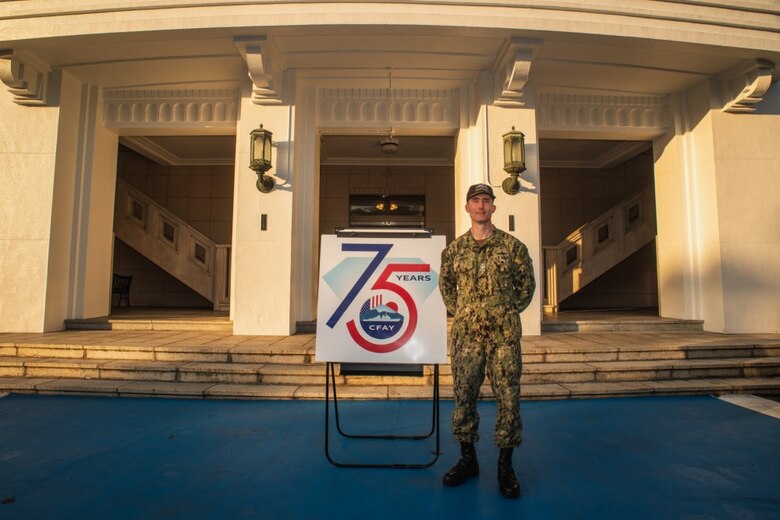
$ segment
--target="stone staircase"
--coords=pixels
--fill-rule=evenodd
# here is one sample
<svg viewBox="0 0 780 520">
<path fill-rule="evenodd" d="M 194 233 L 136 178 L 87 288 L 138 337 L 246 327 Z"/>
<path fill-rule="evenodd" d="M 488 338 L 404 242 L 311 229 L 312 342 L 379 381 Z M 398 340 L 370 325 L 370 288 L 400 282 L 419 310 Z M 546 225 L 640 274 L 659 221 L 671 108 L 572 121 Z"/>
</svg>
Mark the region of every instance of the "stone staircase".
<svg viewBox="0 0 780 520">
<path fill-rule="evenodd" d="M 232 336 L 229 332 L 211 331 L 68 331 L 44 334 L 0 334 L 0 391 L 38 393 L 238 399 L 324 399 L 325 364 L 314 361 L 315 335 L 301 334 L 287 337 L 255 336 Z M 730 393 L 780 394 L 780 334 L 727 335 L 695 331 L 651 332 L 628 332 L 552 333 L 524 339 L 522 394 L 528 400 L 625 396 Z M 429 399 L 432 394 L 433 368 L 426 365 L 423 377 L 371 376 L 346 376 L 337 371 L 339 399 Z M 441 397 L 452 397 L 452 378 L 449 364 L 440 369 Z M 492 397 L 488 384 L 481 390 L 484 398 Z"/>
<path fill-rule="evenodd" d="M 543 255 L 545 278 L 545 312 L 557 311 L 560 303 L 580 290 L 655 239 L 656 231 L 654 192 L 652 185 L 628 197 L 593 220 L 584 224 L 555 246 L 544 246 Z"/>
<path fill-rule="evenodd" d="M 114 232 L 116 237 L 188 287 L 213 303 L 214 310 L 229 311 L 229 282 L 228 271 L 230 260 L 230 245 L 217 244 L 148 196 L 121 179 L 117 179 L 117 184 L 114 223 Z"/>
</svg>

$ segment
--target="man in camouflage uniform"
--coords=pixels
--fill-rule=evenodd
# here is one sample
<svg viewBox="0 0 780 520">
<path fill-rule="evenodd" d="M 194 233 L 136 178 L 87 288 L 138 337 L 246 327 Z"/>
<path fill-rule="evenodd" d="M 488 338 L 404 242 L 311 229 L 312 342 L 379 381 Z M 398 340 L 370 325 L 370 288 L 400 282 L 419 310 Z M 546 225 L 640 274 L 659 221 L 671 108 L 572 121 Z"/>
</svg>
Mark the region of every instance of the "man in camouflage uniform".
<svg viewBox="0 0 780 520">
<path fill-rule="evenodd" d="M 526 246 L 517 239 L 493 226 L 491 218 L 496 208 L 492 188 L 484 183 L 469 187 L 465 208 L 471 219 L 471 229 L 451 243 L 443 252 L 439 286 L 446 308 L 454 317 L 452 332 L 452 368 L 454 383 L 455 406 L 452 417 L 453 433 L 461 445 L 461 459 L 443 478 L 444 486 L 458 486 L 479 473 L 474 444 L 479 440 L 477 403 L 480 387 L 487 371 L 497 403 L 495 441 L 500 449 L 498 476 L 500 491 L 507 498 L 518 498 L 520 490 L 511 461 L 513 448 L 520 445 L 522 425 L 519 409 L 521 362 L 520 343 L 522 332 L 520 314 L 529 304 L 535 289 L 532 263 Z"/>
</svg>

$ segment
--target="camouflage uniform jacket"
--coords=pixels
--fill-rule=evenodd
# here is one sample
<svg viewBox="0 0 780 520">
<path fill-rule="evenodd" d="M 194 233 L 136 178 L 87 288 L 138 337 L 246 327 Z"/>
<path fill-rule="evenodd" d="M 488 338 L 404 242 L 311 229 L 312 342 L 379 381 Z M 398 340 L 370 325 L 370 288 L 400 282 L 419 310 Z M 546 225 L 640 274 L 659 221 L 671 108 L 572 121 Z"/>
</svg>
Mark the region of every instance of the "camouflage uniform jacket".
<svg viewBox="0 0 780 520">
<path fill-rule="evenodd" d="M 535 291 L 535 282 L 532 262 L 526 246 L 516 238 L 494 227 L 494 233 L 480 246 L 473 238 L 470 231 L 457 238 L 443 251 L 439 286 L 447 311 L 455 316 L 452 336 L 459 337 L 467 336 L 477 339 L 490 339 L 499 345 L 519 343 L 522 333 L 519 314 L 528 306 Z"/>
</svg>

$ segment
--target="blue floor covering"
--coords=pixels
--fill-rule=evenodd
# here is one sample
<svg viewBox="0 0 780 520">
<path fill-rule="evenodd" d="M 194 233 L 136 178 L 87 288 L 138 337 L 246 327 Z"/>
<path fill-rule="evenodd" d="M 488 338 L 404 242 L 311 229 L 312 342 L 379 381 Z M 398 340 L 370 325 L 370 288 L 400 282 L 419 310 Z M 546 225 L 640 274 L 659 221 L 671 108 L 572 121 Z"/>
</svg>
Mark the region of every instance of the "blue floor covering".
<svg viewBox="0 0 780 520">
<path fill-rule="evenodd" d="M 523 402 L 524 444 L 515 454 L 515 466 L 524 491 L 521 499 L 509 502 L 498 494 L 495 472 L 497 453 L 491 439 L 496 407 L 490 402 L 480 403 L 483 439 L 477 446 L 482 474 L 460 488 L 442 488 L 441 476 L 456 460 L 459 452 L 448 428 L 452 401 L 442 401 L 441 459 L 430 468 L 421 470 L 335 468 L 324 457 L 324 404 L 320 401 L 219 401 L 11 395 L 0 399 L 0 519 L 74 518 L 149 519 L 163 518 L 376 519 L 390 518 L 505 519 L 780 519 L 780 420 L 709 397 L 666 397 Z M 341 402 L 342 425 L 345 429 L 392 433 L 419 433 L 431 424 L 430 401 Z M 413 462 L 431 457 L 433 441 L 361 441 L 344 439 L 332 433 L 332 455 L 344 461 Z"/>
</svg>

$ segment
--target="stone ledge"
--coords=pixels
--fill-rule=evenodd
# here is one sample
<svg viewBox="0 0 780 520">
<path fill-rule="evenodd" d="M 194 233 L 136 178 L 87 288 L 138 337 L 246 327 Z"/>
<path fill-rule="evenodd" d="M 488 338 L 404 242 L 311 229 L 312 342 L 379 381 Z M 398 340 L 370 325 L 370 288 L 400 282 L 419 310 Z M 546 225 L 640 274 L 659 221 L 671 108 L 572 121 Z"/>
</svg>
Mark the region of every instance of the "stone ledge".
<svg viewBox="0 0 780 520">
<path fill-rule="evenodd" d="M 571 397 L 603 396 L 616 395 L 628 396 L 653 394 L 653 390 L 650 386 L 644 383 L 630 382 L 601 382 L 583 383 L 562 383 L 561 386 L 570 392 Z"/>
<path fill-rule="evenodd" d="M 307 364 L 303 365 L 287 364 L 265 364 L 259 368 L 259 372 L 263 375 L 292 375 L 321 376 L 324 382 L 325 372 L 325 364 Z"/>
<path fill-rule="evenodd" d="M 68 393 L 72 392 L 85 393 L 93 393 L 119 395 L 119 389 L 122 387 L 132 383 L 125 381 L 92 379 L 54 379 L 47 382 L 36 385 L 36 390 L 43 393 L 63 392 Z"/>
<path fill-rule="evenodd" d="M 86 357 L 83 345 L 63 345 L 41 344 L 23 344 L 17 346 L 17 351 L 16 355 L 24 357 L 51 357 L 75 359 Z"/>
<path fill-rule="evenodd" d="M 232 362 L 243 363 L 268 364 L 276 364 L 280 363 L 285 364 L 307 364 L 309 361 L 309 354 L 290 354 L 286 353 L 280 354 L 257 354 L 235 353 L 230 353 L 230 359 Z"/>
<path fill-rule="evenodd" d="M 287 355 L 306 355 L 311 347 L 304 345 L 279 344 L 278 342 L 259 345 L 249 345 L 245 343 L 231 347 L 229 351 L 232 356 L 241 355 L 249 356 L 254 355 L 276 355 L 280 356 Z"/>
<path fill-rule="evenodd" d="M 292 375 L 261 375 L 260 378 L 263 384 L 294 384 L 303 386 L 310 385 L 320 385 L 324 387 L 325 381 L 324 375 L 320 376 Z M 336 376 L 336 380 L 337 384 L 342 385 L 345 383 L 343 376 Z"/>
<path fill-rule="evenodd" d="M 154 361 L 154 351 L 152 346 L 145 349 L 136 347 L 124 349 L 119 349 L 115 347 L 102 347 L 98 348 L 92 347 L 85 347 L 85 354 L 87 359 L 116 360 L 136 360 L 141 361 L 145 360 Z"/>
<path fill-rule="evenodd" d="M 554 399 L 567 398 L 571 396 L 571 391 L 562 385 L 560 384 L 539 384 L 525 385 L 521 384 L 521 399 L 527 399 L 531 400 L 538 399 Z"/>
<path fill-rule="evenodd" d="M 155 360 L 166 361 L 199 362 L 219 362 L 226 363 L 229 361 L 227 352 L 198 352 L 190 350 L 179 350 L 155 349 Z"/>
<path fill-rule="evenodd" d="M 388 398 L 388 388 L 383 386 L 371 387 L 373 386 L 355 386 L 349 387 L 340 385 L 337 389 L 337 394 L 339 399 L 378 399 L 383 400 Z M 320 399 L 324 398 L 325 390 L 325 384 L 321 385 L 301 385 L 294 394 L 296 399 Z"/>
<path fill-rule="evenodd" d="M 126 383 L 117 389 L 120 396 L 157 396 L 180 397 L 202 398 L 206 390 L 213 385 L 210 383 L 193 383 L 171 382 L 156 382 L 139 381 Z"/>
<path fill-rule="evenodd" d="M 420 377 L 390 376 L 344 376 L 346 384 L 350 386 L 370 386 L 374 385 L 393 386 L 403 386 L 412 383 L 421 386 L 425 386 L 432 385 L 432 377 L 424 375 Z"/>
<path fill-rule="evenodd" d="M 0 390 L 7 391 L 33 391 L 40 385 L 53 381 L 53 379 L 49 378 L 8 377 L 0 377 Z"/>
<path fill-rule="evenodd" d="M 241 363 L 227 362 L 223 363 L 215 362 L 192 362 L 181 366 L 180 371 L 185 372 L 222 373 L 249 374 L 256 374 L 261 371 L 264 366 L 263 364 Z"/>
<path fill-rule="evenodd" d="M 388 399 L 421 400 L 431 400 L 433 397 L 433 387 L 431 386 L 426 387 L 420 386 L 390 386 L 388 389 Z"/>
<path fill-rule="evenodd" d="M 217 384 L 212 386 L 205 391 L 206 398 L 221 399 L 294 399 L 295 393 L 299 387 L 296 385 L 259 385 L 237 384 Z"/>
</svg>

